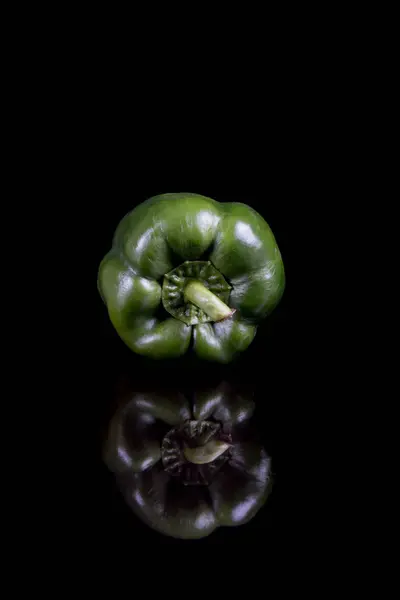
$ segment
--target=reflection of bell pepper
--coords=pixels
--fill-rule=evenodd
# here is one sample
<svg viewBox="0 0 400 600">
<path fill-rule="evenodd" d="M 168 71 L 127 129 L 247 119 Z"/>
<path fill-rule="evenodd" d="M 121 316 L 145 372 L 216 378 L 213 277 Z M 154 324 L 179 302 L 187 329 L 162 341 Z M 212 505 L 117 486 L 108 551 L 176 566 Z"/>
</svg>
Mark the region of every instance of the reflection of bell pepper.
<svg viewBox="0 0 400 600">
<path fill-rule="evenodd" d="M 161 395 L 153 393 L 134 393 L 116 412 L 111 420 L 105 445 L 104 458 L 109 469 L 115 474 L 118 485 L 126 501 L 138 517 L 157 531 L 177 538 L 200 538 L 208 535 L 219 526 L 234 526 L 246 523 L 252 519 L 265 502 L 271 488 L 271 461 L 263 447 L 254 438 L 254 432 L 250 428 L 249 421 L 255 407 L 251 399 L 233 395 L 225 383 L 212 392 L 196 394 L 192 405 L 180 394 Z"/>
<path fill-rule="evenodd" d="M 271 229 L 257 212 L 242 203 L 220 203 L 198 194 L 162 194 L 145 201 L 122 219 L 116 230 L 111 251 L 102 260 L 98 275 L 98 288 L 107 307 L 111 322 L 124 342 L 136 353 L 155 358 L 166 358 L 181 356 L 188 350 L 193 330 L 193 347 L 198 357 L 225 363 L 247 348 L 255 336 L 258 323 L 275 308 L 281 298 L 285 284 L 284 269 L 280 252 Z"/>
</svg>

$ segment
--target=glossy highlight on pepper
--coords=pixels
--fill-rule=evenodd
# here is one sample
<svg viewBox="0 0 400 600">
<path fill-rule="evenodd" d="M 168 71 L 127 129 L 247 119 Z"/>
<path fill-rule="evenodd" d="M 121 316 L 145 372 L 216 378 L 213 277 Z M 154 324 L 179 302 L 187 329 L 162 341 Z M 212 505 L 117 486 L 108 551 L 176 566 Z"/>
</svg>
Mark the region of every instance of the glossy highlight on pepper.
<svg viewBox="0 0 400 600">
<path fill-rule="evenodd" d="M 158 195 L 143 202 L 122 219 L 115 232 L 111 249 L 100 263 L 98 274 L 98 288 L 107 308 L 111 322 L 121 338 L 134 353 L 157 359 L 180 357 L 188 351 L 191 343 L 194 351 L 199 358 L 227 364 L 248 348 L 255 336 L 259 322 L 270 314 L 280 301 L 285 287 L 285 274 L 281 255 L 274 236 L 268 224 L 255 210 L 243 203 L 221 203 L 201 195 L 188 193 Z"/>
<path fill-rule="evenodd" d="M 129 388 L 110 421 L 104 444 L 104 462 L 114 475 L 118 487 L 123 497 L 136 516 L 153 529 L 165 535 L 183 539 L 196 539 L 208 536 L 219 527 L 244 525 L 253 519 L 266 502 L 272 488 L 271 458 L 258 441 L 252 418 L 256 406 L 251 397 L 236 393 L 228 383 L 223 382 L 214 389 L 197 389 L 191 398 L 178 392 L 158 393 L 151 390 L 135 391 Z"/>
</svg>

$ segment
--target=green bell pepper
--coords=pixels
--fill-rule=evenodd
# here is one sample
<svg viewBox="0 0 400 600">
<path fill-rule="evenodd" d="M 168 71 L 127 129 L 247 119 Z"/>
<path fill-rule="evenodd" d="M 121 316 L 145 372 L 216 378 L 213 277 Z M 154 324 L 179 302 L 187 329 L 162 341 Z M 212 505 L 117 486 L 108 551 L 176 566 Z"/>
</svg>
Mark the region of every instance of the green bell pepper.
<svg viewBox="0 0 400 600">
<path fill-rule="evenodd" d="M 271 460 L 262 445 L 256 441 L 251 419 L 255 406 L 252 398 L 235 395 L 227 384 L 223 383 L 214 390 L 195 393 L 193 403 L 181 394 L 133 393 L 127 394 L 110 421 L 104 445 L 104 462 L 115 476 L 117 484 L 126 502 L 143 522 L 160 533 L 181 539 L 193 539 L 207 536 L 220 526 L 237 526 L 249 522 L 265 503 L 272 488 Z"/>
<path fill-rule="evenodd" d="M 274 309 L 280 300 L 285 286 L 285 272 L 280 252 L 270 227 L 256 211 L 243 203 L 220 203 L 210 198 L 195 194 L 178 193 L 160 195 L 146 200 L 123 218 L 115 232 L 111 249 L 101 262 L 98 273 L 98 289 L 107 307 L 110 320 L 120 337 L 132 351 L 145 356 L 159 359 L 177 357 L 186 353 L 192 339 L 194 352 L 201 358 L 224 363 L 229 362 L 248 347 L 255 337 L 258 323 Z"/>
</svg>

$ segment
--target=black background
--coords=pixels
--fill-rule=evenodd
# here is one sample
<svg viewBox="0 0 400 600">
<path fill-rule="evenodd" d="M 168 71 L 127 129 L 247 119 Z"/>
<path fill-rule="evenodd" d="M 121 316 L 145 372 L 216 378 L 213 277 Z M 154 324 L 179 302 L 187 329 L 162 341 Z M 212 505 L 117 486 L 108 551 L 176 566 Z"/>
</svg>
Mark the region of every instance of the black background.
<svg viewBox="0 0 400 600">
<path fill-rule="evenodd" d="M 34 261 L 34 282 L 31 289 L 50 324 L 52 338 L 42 358 L 29 338 L 27 357 L 50 390 L 43 417 L 44 432 L 40 437 L 45 448 L 43 464 L 33 455 L 34 484 L 21 495 L 30 502 L 40 473 L 47 483 L 39 499 L 58 543 L 82 556 L 84 565 L 100 553 L 105 559 L 146 552 L 145 547 L 172 544 L 183 548 L 226 543 L 228 559 L 232 548 L 249 554 L 281 551 L 285 559 L 292 549 L 301 563 L 311 555 L 324 558 L 315 539 L 327 539 L 337 511 L 331 496 L 342 492 L 340 477 L 343 464 L 336 457 L 341 442 L 336 423 L 346 420 L 349 404 L 344 387 L 336 394 L 335 385 L 348 335 L 340 337 L 337 349 L 332 346 L 331 326 L 341 307 L 346 306 L 348 290 L 341 282 L 348 254 L 341 237 L 359 182 L 350 189 L 343 180 L 354 167 L 354 151 L 344 115 L 358 115 L 358 102 L 352 107 L 347 85 L 334 79 L 344 71 L 334 65 L 338 50 L 337 31 L 325 54 L 295 19 L 294 27 L 301 39 L 293 41 L 284 18 L 277 42 L 269 38 L 276 23 L 260 34 L 252 34 L 249 55 L 244 56 L 245 41 L 237 45 L 237 56 L 231 56 L 232 46 L 223 44 L 223 55 L 217 63 L 211 48 L 210 65 L 204 59 L 207 44 L 190 40 L 189 46 L 198 48 L 198 63 L 189 62 L 174 81 L 173 70 L 186 54 L 187 37 L 176 35 L 178 60 L 163 56 L 173 37 L 167 28 L 168 42 L 155 51 L 155 65 L 146 63 L 155 36 L 138 37 L 132 50 L 132 32 L 120 36 L 115 47 L 108 27 L 96 29 L 90 17 L 90 26 L 83 28 L 84 51 L 69 30 L 59 55 L 45 41 L 42 61 L 27 51 L 22 63 L 32 61 L 32 82 L 20 97 L 30 99 L 18 116 L 30 138 L 21 145 L 33 170 L 21 169 L 18 178 L 30 186 L 22 196 L 36 213 L 42 204 L 45 213 L 39 217 L 45 233 L 39 234 L 27 218 L 29 228 L 44 243 Z M 260 326 L 253 344 L 237 363 L 226 367 L 186 364 L 150 366 L 130 352 L 114 333 L 96 286 L 98 264 L 109 249 L 115 227 L 127 211 L 154 194 L 184 191 L 201 193 L 221 201 L 241 201 L 257 209 L 271 226 L 282 253 L 287 279 L 285 294 L 273 315 Z M 249 387 L 255 395 L 257 425 L 273 460 L 276 483 L 266 507 L 247 526 L 219 530 L 201 542 L 177 542 L 150 530 L 131 514 L 113 487 L 113 480 L 100 460 L 101 437 L 111 412 L 116 385 L 126 372 L 135 373 L 141 382 L 168 381 L 191 391 L 198 377 Z M 26 264 L 32 250 L 20 234 Z M 359 59 L 347 71 L 351 82 L 359 69 Z M 39 270 L 46 281 L 39 287 L 36 278 Z M 325 39 L 325 24 L 314 28 Z M 322 275 L 329 281 L 322 298 Z M 34 315 L 39 327 L 38 340 L 42 333 L 41 317 Z M 90 39 L 89 29 L 100 37 L 94 44 Z M 231 28 L 234 37 L 241 38 L 240 29 Z M 326 448 L 336 458 L 328 463 Z M 28 403 L 38 410 L 29 392 Z M 180 572 L 173 555 L 174 573 Z M 268 587 L 271 573 L 265 572 Z"/>
<path fill-rule="evenodd" d="M 309 537 L 318 506 L 315 490 L 315 476 L 312 465 L 315 461 L 313 425 L 309 421 L 314 409 L 312 393 L 307 383 L 309 372 L 307 344 L 301 322 L 305 318 L 301 275 L 298 271 L 305 245 L 298 246 L 299 211 L 288 200 L 286 191 L 276 184 L 272 189 L 260 186 L 242 192 L 230 184 L 221 192 L 221 187 L 197 177 L 179 183 L 179 177 L 171 181 L 170 177 L 151 176 L 146 169 L 144 178 L 156 181 L 157 185 L 131 182 L 115 165 L 112 171 L 103 171 L 98 189 L 100 198 L 109 200 L 99 202 L 94 215 L 91 245 L 93 260 L 90 266 L 92 286 L 91 315 L 94 331 L 88 350 L 86 367 L 91 373 L 91 397 L 88 401 L 91 439 L 95 442 L 90 448 L 91 463 L 87 476 L 90 483 L 88 494 L 90 521 L 97 530 L 97 536 L 119 546 L 129 546 L 132 539 L 151 544 L 207 545 L 225 543 L 240 546 L 251 543 L 282 550 Z M 120 219 L 142 201 L 156 194 L 177 191 L 197 192 L 223 202 L 237 201 L 249 204 L 263 216 L 272 228 L 283 257 L 287 281 L 284 296 L 272 315 L 261 324 L 252 345 L 238 360 L 229 365 L 202 363 L 190 355 L 176 361 L 153 362 L 134 355 L 121 341 L 112 327 L 96 287 L 97 268 L 101 259 L 110 247 L 113 233 Z M 101 461 L 101 442 L 110 417 L 119 383 L 127 374 L 138 382 L 138 387 L 168 387 L 192 394 L 198 385 L 215 385 L 225 380 L 238 389 L 247 389 L 254 397 L 256 404 L 255 421 L 266 448 L 272 457 L 275 483 L 272 493 L 266 504 L 249 524 L 234 528 L 220 528 L 202 541 L 178 541 L 153 531 L 132 514 L 118 493 L 111 475 Z"/>
</svg>

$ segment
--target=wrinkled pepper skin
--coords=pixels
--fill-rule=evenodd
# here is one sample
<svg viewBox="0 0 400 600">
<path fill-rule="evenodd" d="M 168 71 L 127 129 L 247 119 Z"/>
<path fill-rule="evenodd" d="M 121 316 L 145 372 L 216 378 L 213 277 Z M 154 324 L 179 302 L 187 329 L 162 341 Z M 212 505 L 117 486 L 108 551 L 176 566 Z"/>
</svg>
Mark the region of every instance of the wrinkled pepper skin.
<svg viewBox="0 0 400 600">
<path fill-rule="evenodd" d="M 254 409 L 254 402 L 249 398 L 235 396 L 224 382 L 214 390 L 197 394 L 191 404 L 182 394 L 131 393 L 119 406 L 110 422 L 104 446 L 104 462 L 114 474 L 117 484 L 126 502 L 136 515 L 147 525 L 162 534 L 183 539 L 196 539 L 208 536 L 220 526 L 238 526 L 249 522 L 265 503 L 272 489 L 271 459 L 262 446 L 255 439 L 251 419 Z M 229 457 L 208 485 L 185 485 L 165 471 L 161 456 L 161 446 L 163 437 L 170 429 L 192 418 L 218 422 L 231 431 L 232 445 Z"/>
<path fill-rule="evenodd" d="M 249 206 L 239 203 L 222 203 L 197 194 L 178 193 L 165 194 L 148 199 L 124 217 L 116 228 L 111 249 L 101 262 L 98 273 L 98 289 L 107 307 L 110 320 L 120 337 L 134 353 L 157 359 L 180 357 L 187 352 L 191 343 L 197 356 L 203 359 L 225 363 L 229 362 L 250 345 L 256 333 L 258 323 L 274 309 L 280 301 L 285 285 L 285 275 L 281 254 L 271 229 L 262 217 Z M 218 321 L 200 322 L 190 325 L 172 316 L 165 309 L 163 287 L 167 273 L 187 261 L 208 261 L 223 277 L 230 288 L 227 305 L 235 311 L 230 317 Z"/>
</svg>

